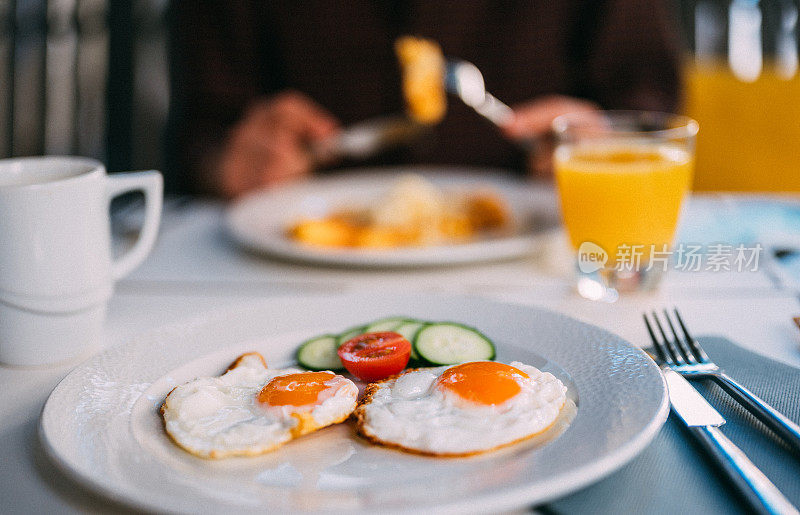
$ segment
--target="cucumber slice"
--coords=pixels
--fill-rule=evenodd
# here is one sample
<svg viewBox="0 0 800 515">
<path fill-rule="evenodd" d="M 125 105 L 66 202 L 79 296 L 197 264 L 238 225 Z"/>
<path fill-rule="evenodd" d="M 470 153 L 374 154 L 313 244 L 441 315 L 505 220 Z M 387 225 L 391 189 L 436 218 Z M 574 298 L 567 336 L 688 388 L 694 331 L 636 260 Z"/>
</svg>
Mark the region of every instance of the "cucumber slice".
<svg viewBox="0 0 800 515">
<path fill-rule="evenodd" d="M 476 329 L 456 323 L 445 322 L 426 325 L 417 332 L 413 343 L 413 347 L 422 359 L 433 365 L 449 365 L 472 361 L 493 360 L 495 356 L 495 347 L 492 341 Z"/>
<path fill-rule="evenodd" d="M 396 328 L 409 319 L 406 317 L 395 316 L 397 317 L 389 317 L 377 320 L 367 325 L 364 331 L 366 333 L 373 332 L 394 331 Z"/>
<path fill-rule="evenodd" d="M 343 365 L 337 353 L 338 345 L 336 335 L 322 335 L 303 342 L 298 349 L 296 354 L 296 358 L 299 364 L 305 368 L 312 370 L 329 370 L 334 371 L 343 369 Z"/>
<path fill-rule="evenodd" d="M 416 335 L 422 327 L 428 324 L 428 322 L 410 319 L 402 323 L 393 330 L 400 334 L 410 342 L 414 342 Z M 418 356 L 412 344 L 412 347 L 410 359 L 417 360 Z"/>
<path fill-rule="evenodd" d="M 400 325 L 393 329 L 393 331 L 399 333 L 412 343 L 416 335 L 419 330 L 424 326 L 428 324 L 428 322 L 416 320 L 407 320 L 401 323 Z"/>
<path fill-rule="evenodd" d="M 357 326 L 349 329 L 341 333 L 337 338 L 337 346 L 340 346 L 349 340 L 365 332 L 366 326 Z"/>
</svg>

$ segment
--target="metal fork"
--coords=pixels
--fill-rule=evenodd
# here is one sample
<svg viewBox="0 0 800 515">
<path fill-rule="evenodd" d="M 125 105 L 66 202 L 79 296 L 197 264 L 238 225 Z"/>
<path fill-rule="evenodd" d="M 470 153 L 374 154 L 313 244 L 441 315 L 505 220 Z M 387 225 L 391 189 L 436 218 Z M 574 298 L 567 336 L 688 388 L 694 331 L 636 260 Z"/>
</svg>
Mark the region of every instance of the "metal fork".
<svg viewBox="0 0 800 515">
<path fill-rule="evenodd" d="M 445 87 L 448 92 L 457 96 L 468 106 L 472 108 L 479 114 L 501 128 L 512 119 L 513 113 L 511 107 L 494 96 L 486 90 L 483 76 L 480 70 L 471 62 L 459 59 L 449 58 L 446 63 Z M 515 141 L 525 151 L 533 155 L 542 151 L 541 140 L 536 137 L 524 137 Z"/>
<path fill-rule="evenodd" d="M 507 105 L 486 91 L 483 75 L 475 65 L 467 61 L 455 59 L 447 59 L 445 85 L 447 91 L 458 96 L 467 106 L 471 107 L 481 115 L 499 126 L 509 121 L 513 115 L 512 109 Z"/>
<path fill-rule="evenodd" d="M 656 311 L 652 312 L 652 324 L 648 318 L 647 313 L 642 314 L 658 358 L 669 367 L 688 379 L 699 379 L 710 378 L 717 382 L 724 390 L 785 441 L 796 453 L 800 453 L 800 427 L 781 413 L 729 376 L 713 362 L 689 332 L 677 309 L 672 310 L 683 337 L 679 336 L 668 311 L 664 308 L 663 313 L 666 324 L 662 324 Z M 670 331 L 665 331 L 665 325 Z"/>
</svg>

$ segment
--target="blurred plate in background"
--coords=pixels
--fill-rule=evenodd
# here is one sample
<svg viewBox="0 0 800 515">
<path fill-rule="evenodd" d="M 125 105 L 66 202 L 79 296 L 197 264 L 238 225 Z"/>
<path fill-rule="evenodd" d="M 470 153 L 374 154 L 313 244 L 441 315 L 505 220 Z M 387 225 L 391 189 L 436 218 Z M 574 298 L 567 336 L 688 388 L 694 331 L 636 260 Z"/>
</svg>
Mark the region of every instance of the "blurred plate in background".
<svg viewBox="0 0 800 515">
<path fill-rule="evenodd" d="M 523 180 L 507 171 L 469 168 L 426 168 L 404 167 L 351 171 L 332 177 L 316 179 L 295 185 L 251 193 L 232 204 L 226 213 L 226 225 L 234 240 L 248 249 L 284 259 L 322 264 L 364 267 L 396 267 L 429 266 L 477 262 L 513 258 L 533 252 L 542 245 L 541 238 L 559 225 L 556 196 L 551 186 Z M 500 194 L 506 201 L 514 219 L 514 229 L 511 235 L 448 245 L 380 249 L 316 247 L 294 241 L 286 236 L 287 228 L 300 218 L 323 217 L 333 210 L 343 207 L 368 204 L 372 199 L 377 200 L 395 184 L 400 174 L 420 174 L 437 186 L 446 190 L 466 191 L 488 187 Z"/>
</svg>

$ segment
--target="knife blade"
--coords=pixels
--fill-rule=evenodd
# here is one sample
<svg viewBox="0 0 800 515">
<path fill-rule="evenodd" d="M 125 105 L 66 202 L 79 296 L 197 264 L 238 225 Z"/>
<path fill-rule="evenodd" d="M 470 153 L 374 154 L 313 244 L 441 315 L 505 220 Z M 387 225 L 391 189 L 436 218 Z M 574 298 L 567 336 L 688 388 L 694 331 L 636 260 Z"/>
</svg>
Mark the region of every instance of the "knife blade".
<svg viewBox="0 0 800 515">
<path fill-rule="evenodd" d="M 664 369 L 664 376 L 667 383 L 672 409 L 683 421 L 688 427 L 703 426 L 713 426 L 717 427 L 726 424 L 725 420 L 719 412 L 709 404 L 691 384 L 676 372 L 670 369 Z"/>
<path fill-rule="evenodd" d="M 746 455 L 742 450 L 723 434 L 719 427 L 725 424 L 725 419 L 687 380 L 666 366 L 661 366 L 668 389 L 672 412 L 680 419 L 716 461 L 751 504 L 759 513 L 772 514 L 800 514 L 797 509 Z"/>
</svg>

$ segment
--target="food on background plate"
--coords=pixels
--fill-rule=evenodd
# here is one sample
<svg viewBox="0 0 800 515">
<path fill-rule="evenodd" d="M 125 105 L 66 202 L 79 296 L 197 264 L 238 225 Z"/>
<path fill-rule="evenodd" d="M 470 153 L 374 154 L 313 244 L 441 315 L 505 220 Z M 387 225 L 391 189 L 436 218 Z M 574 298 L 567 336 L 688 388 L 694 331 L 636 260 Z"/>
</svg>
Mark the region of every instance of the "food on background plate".
<svg viewBox="0 0 800 515">
<path fill-rule="evenodd" d="M 167 396 L 161 407 L 166 432 L 177 445 L 194 455 L 205 458 L 222 458 L 230 456 L 253 456 L 271 451 L 295 438 L 347 419 L 355 408 L 358 389 L 351 380 L 329 371 L 310 372 L 295 368 L 269 369 L 259 353 L 248 353 L 239 357 L 224 374 L 218 377 L 199 378 L 174 388 Z"/>
<path fill-rule="evenodd" d="M 507 233 L 511 228 L 512 220 L 508 206 L 500 195 L 489 189 L 477 189 L 467 192 L 450 192 L 442 190 L 421 176 L 411 174 L 400 177 L 385 195 L 362 206 L 336 210 L 322 218 L 306 218 L 298 220 L 288 230 L 289 237 L 301 243 L 322 247 L 381 248 L 416 247 L 467 242 L 478 238 Z"/>
<path fill-rule="evenodd" d="M 566 401 L 566 387 L 551 374 L 518 362 L 513 362 L 509 365 L 490 361 L 477 361 L 452 366 L 411 370 L 392 378 L 369 385 L 355 412 L 359 433 L 374 443 L 388 446 L 411 452 L 440 456 L 463 456 L 485 452 L 517 442 L 542 433 L 554 423 Z"/>
<path fill-rule="evenodd" d="M 420 123 L 429 124 L 437 123 L 444 117 L 447 106 L 447 101 L 445 89 L 445 60 L 440 46 L 435 41 L 411 36 L 404 36 L 397 39 L 395 43 L 395 50 L 401 66 L 402 78 L 402 87 L 408 111 L 411 116 Z"/>
<path fill-rule="evenodd" d="M 435 366 L 462 363 L 467 361 L 490 360 L 495 359 L 495 347 L 490 339 L 475 328 L 452 322 L 433 322 L 398 316 L 390 316 L 366 324 L 349 328 L 338 334 L 327 334 L 311 338 L 300 344 L 296 354 L 297 362 L 309 370 L 340 370 L 345 368 L 358 378 L 368 381 L 386 378 L 401 371 L 408 364 L 412 366 Z M 379 349 L 376 355 L 370 355 L 374 349 L 369 349 L 369 341 L 387 338 L 379 346 L 389 342 L 396 344 L 401 339 L 406 340 L 410 348 L 410 356 L 395 372 L 396 363 L 403 360 L 406 346 Z M 342 352 L 347 352 L 352 365 L 348 367 Z M 355 359 L 349 355 L 355 350 L 364 352 Z M 375 336 L 393 334 L 390 341 L 388 337 Z M 389 361 L 393 366 L 386 366 Z"/>
</svg>

